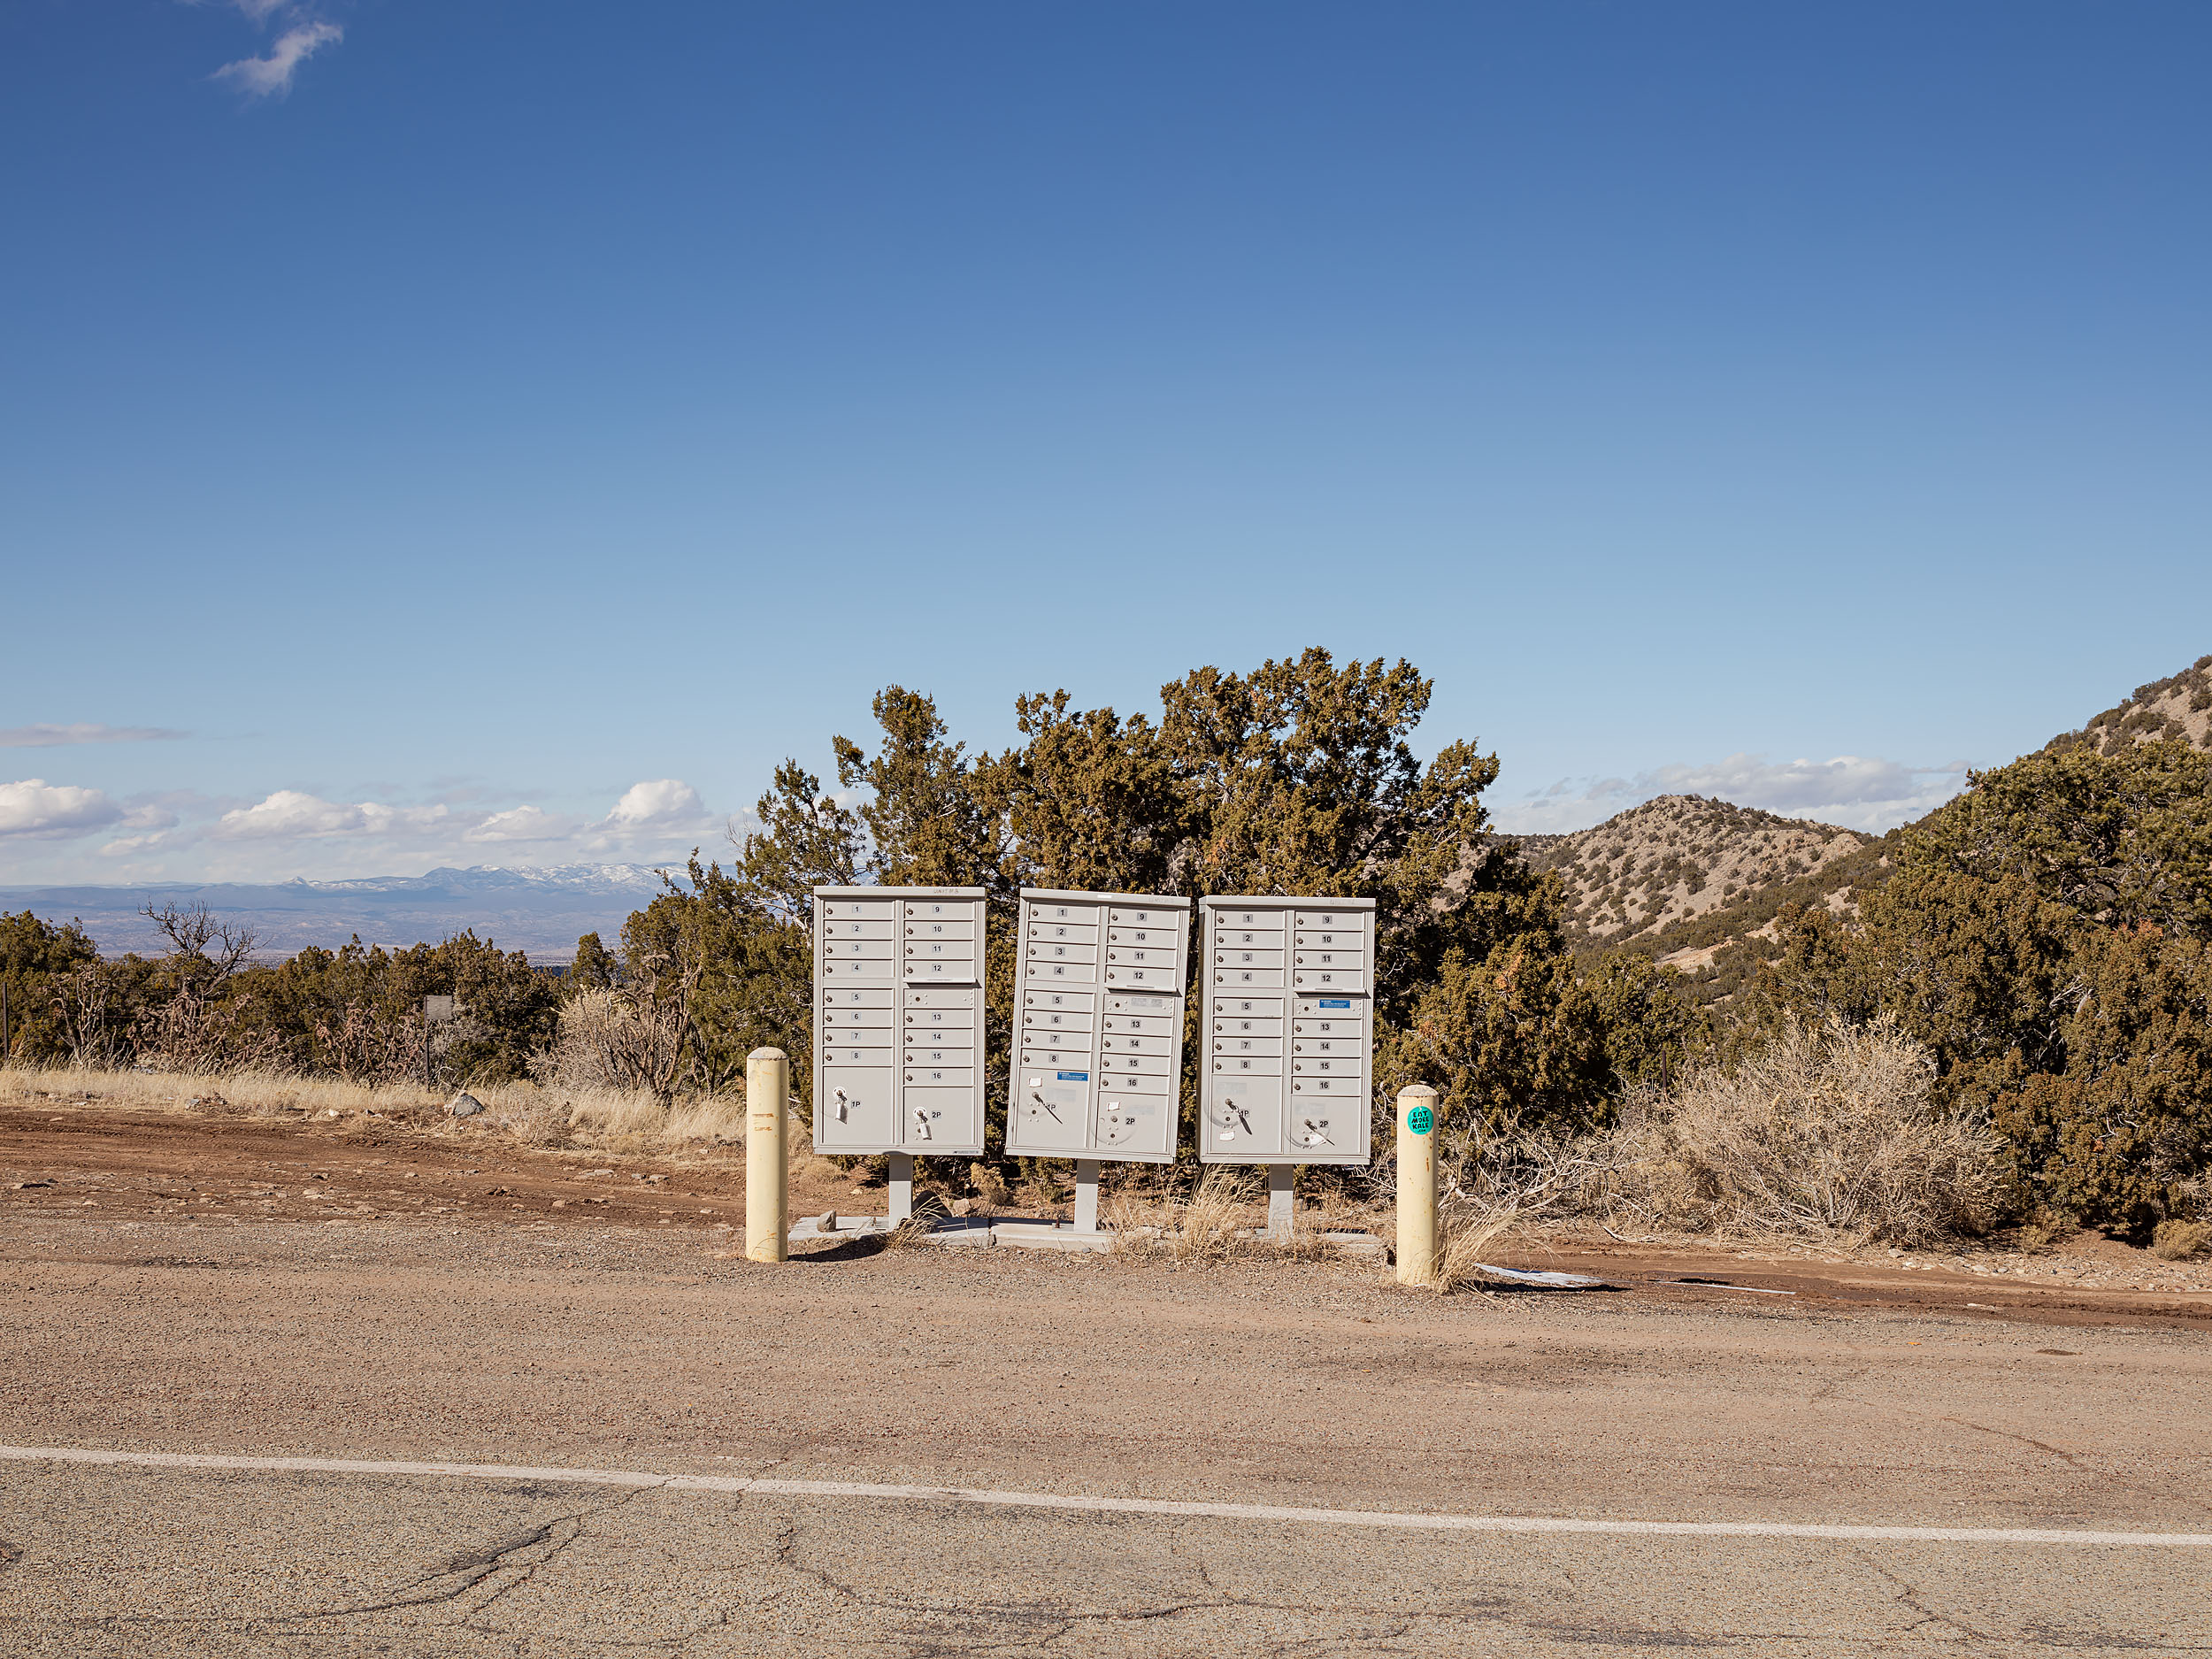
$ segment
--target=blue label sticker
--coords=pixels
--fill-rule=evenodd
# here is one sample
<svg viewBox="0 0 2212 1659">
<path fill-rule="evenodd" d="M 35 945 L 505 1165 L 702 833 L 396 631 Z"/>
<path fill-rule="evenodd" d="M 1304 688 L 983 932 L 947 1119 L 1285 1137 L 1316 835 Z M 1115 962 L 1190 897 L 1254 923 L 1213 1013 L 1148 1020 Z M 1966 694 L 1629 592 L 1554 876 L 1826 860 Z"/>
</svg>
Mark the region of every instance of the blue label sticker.
<svg viewBox="0 0 2212 1659">
<path fill-rule="evenodd" d="M 1429 1133 L 1433 1126 L 1433 1116 L 1431 1109 L 1426 1106 L 1416 1106 L 1407 1113 L 1407 1125 L 1410 1133 L 1417 1135 Z"/>
<path fill-rule="evenodd" d="M 1057 1073 L 1057 1080 L 1087 1081 L 1090 1074 L 1087 1071 L 1062 1071 Z"/>
<path fill-rule="evenodd" d="M 1323 998 L 1319 1000 L 1318 1006 L 1324 1009 L 1348 1009 L 1351 1005 L 1348 999 Z"/>
</svg>

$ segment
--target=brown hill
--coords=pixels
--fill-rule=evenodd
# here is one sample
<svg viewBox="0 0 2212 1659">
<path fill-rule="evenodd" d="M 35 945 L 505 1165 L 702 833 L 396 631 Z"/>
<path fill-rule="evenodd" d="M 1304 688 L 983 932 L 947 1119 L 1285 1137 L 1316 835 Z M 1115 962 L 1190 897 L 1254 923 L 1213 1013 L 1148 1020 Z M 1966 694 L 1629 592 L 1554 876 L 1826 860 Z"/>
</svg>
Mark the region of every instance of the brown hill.
<svg viewBox="0 0 2212 1659">
<path fill-rule="evenodd" d="M 2087 745 L 2109 755 L 2127 746 L 2164 738 L 2182 738 L 2200 749 L 2212 749 L 2212 656 L 2206 656 L 2179 673 L 2138 687 L 2130 699 L 2093 717 L 2082 729 L 2056 736 L 2045 747 L 2047 751 L 2062 751 Z"/>
<path fill-rule="evenodd" d="M 1823 893 L 1831 889 L 1820 878 L 1881 838 L 1695 795 L 1657 797 L 1592 828 L 1570 834 L 1522 837 L 1525 857 L 1539 869 L 1556 871 L 1566 883 L 1570 923 L 1578 943 L 1586 947 L 1648 946 L 1687 924 L 1756 908 L 1762 896 L 1811 880 Z"/>
<path fill-rule="evenodd" d="M 1537 867 L 1558 872 L 1567 887 L 1571 929 L 1579 949 L 1627 947 L 1683 972 L 1694 998 L 1710 1003 L 1734 994 L 1761 959 L 1776 953 L 1774 918 L 1790 904 L 1823 904 L 1838 912 L 1854 910 L 1858 895 L 1888 877 L 1898 830 L 1879 837 L 1695 796 L 1661 796 L 1589 829 L 1570 834 L 1522 837 L 1525 856 Z M 2212 750 L 2212 655 L 2180 672 L 2137 688 L 2132 697 L 2045 746 L 2055 752 L 2089 744 L 2104 753 L 2162 738 L 2178 738 Z"/>
</svg>

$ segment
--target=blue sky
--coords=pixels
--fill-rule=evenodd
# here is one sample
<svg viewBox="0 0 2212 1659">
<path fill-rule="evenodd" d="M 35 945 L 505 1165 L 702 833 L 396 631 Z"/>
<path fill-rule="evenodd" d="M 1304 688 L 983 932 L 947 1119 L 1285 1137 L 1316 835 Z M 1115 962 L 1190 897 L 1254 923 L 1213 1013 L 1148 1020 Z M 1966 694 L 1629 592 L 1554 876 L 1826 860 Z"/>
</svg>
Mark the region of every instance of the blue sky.
<svg viewBox="0 0 2212 1659">
<path fill-rule="evenodd" d="M 310 877 L 666 855 L 715 838 L 787 753 L 826 772 L 831 733 L 866 738 L 871 693 L 891 681 L 930 690 L 972 744 L 1005 744 L 1017 693 L 1065 686 L 1080 703 L 1150 709 L 1164 680 L 1304 649 L 1411 659 L 1437 680 L 1424 747 L 1473 736 L 1504 761 L 1493 810 L 1511 828 L 1575 827 L 1670 787 L 1879 828 L 2212 649 L 2209 9 L 2198 4 L 663 4 L 20 0 L 0 14 L 0 881 Z"/>
</svg>

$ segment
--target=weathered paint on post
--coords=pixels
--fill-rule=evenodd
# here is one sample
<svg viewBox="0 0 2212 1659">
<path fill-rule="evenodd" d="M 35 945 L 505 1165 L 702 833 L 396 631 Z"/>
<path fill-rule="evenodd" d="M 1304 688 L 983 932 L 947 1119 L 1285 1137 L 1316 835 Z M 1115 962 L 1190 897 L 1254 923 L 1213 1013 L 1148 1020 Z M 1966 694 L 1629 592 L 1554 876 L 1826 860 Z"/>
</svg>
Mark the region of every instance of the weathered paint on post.
<svg viewBox="0 0 2212 1659">
<path fill-rule="evenodd" d="M 1437 1194 L 1435 1115 L 1437 1090 L 1417 1083 L 1402 1089 L 1397 1096 L 1396 1279 L 1402 1284 L 1427 1285 L 1435 1273 Z"/>
<path fill-rule="evenodd" d="M 747 1182 L 746 1233 L 748 1259 L 759 1262 L 781 1263 L 788 1260 L 788 1201 L 787 1119 L 789 1092 L 789 1060 L 780 1048 L 766 1047 L 751 1051 L 747 1059 Z"/>
</svg>

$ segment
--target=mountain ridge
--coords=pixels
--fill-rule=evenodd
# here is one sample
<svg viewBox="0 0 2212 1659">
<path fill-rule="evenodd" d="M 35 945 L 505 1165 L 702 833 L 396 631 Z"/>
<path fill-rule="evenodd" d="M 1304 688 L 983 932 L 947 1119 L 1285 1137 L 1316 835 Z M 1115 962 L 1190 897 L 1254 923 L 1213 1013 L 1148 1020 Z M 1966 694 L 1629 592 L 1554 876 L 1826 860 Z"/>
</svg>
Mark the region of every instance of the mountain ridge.
<svg viewBox="0 0 2212 1659">
<path fill-rule="evenodd" d="M 258 955 L 288 956 L 310 945 L 333 948 L 357 935 L 365 943 L 399 949 L 471 930 L 545 964 L 569 962 L 580 933 L 616 933 L 630 914 L 663 889 L 656 870 L 641 864 L 573 864 L 534 867 L 443 866 L 419 877 L 390 876 L 317 882 L 300 879 L 280 883 L 190 882 L 0 887 L 0 912 L 30 911 L 52 924 L 81 919 L 104 955 L 160 953 L 166 944 L 138 908 L 144 902 L 204 903 L 223 919 L 255 931 Z"/>
</svg>

